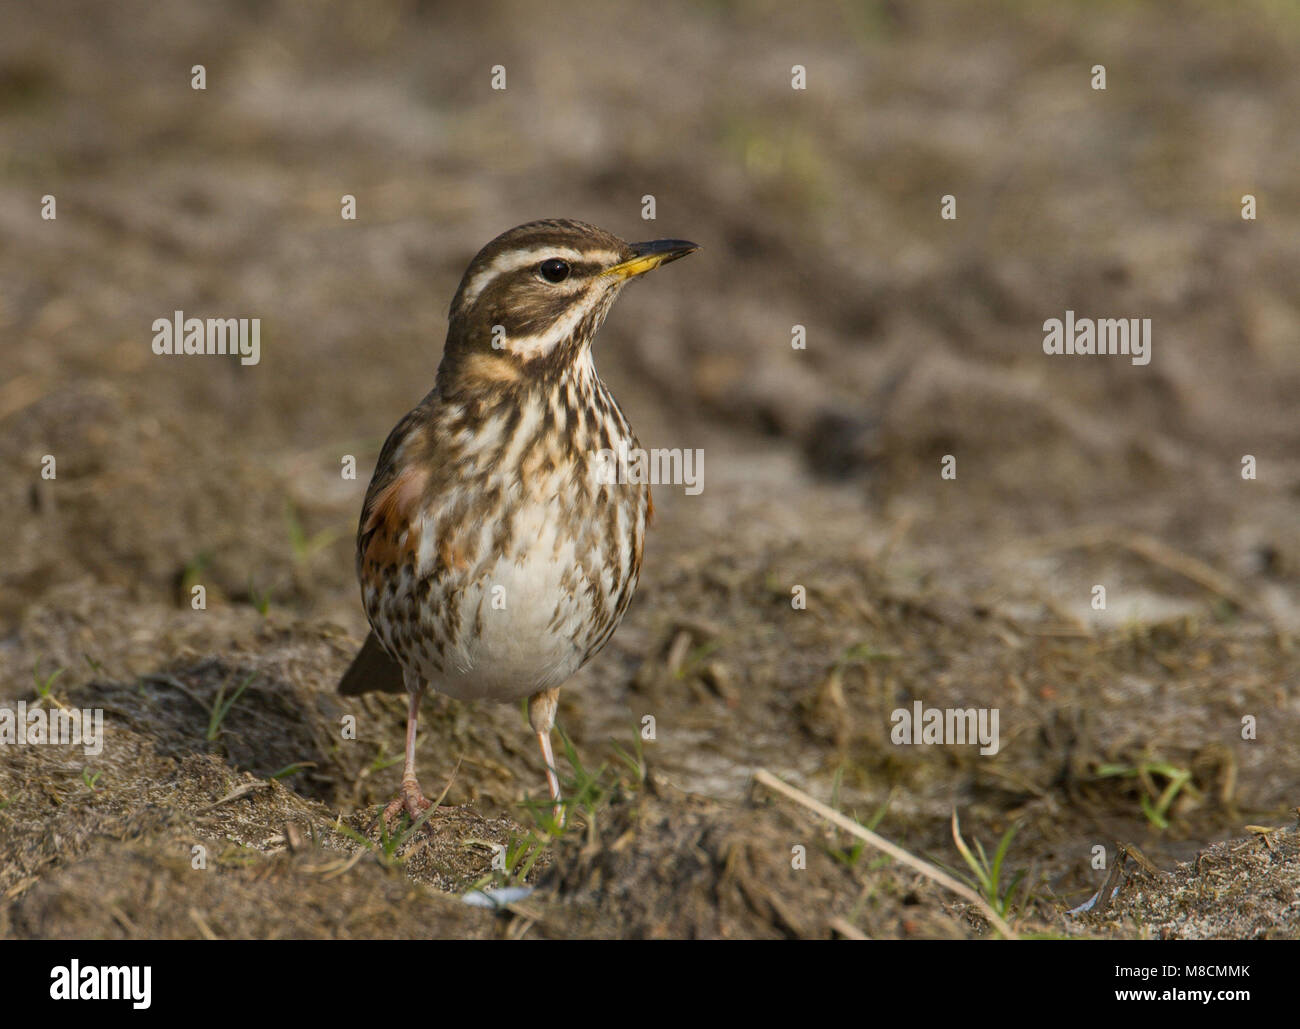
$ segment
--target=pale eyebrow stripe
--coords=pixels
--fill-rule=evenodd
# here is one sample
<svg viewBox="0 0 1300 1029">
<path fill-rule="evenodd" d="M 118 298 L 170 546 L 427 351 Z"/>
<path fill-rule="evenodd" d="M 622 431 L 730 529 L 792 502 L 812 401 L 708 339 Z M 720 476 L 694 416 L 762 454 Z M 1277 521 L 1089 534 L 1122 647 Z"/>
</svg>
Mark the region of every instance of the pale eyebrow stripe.
<svg viewBox="0 0 1300 1029">
<path fill-rule="evenodd" d="M 524 248 L 519 248 L 500 254 L 487 266 L 475 274 L 467 284 L 461 295 L 461 306 L 466 307 L 472 304 L 493 279 L 552 257 L 556 257 L 576 263 L 584 263 L 594 260 L 602 264 L 615 264 L 621 256 L 611 251 L 585 252 L 567 246 L 537 245 Z"/>
<path fill-rule="evenodd" d="M 508 251 L 499 255 L 488 265 L 477 273 L 467 284 L 462 294 L 462 305 L 472 304 L 491 281 L 499 276 L 542 261 L 552 256 L 574 261 L 582 260 L 584 255 L 575 249 L 562 246 L 541 247 L 533 246 Z"/>
</svg>

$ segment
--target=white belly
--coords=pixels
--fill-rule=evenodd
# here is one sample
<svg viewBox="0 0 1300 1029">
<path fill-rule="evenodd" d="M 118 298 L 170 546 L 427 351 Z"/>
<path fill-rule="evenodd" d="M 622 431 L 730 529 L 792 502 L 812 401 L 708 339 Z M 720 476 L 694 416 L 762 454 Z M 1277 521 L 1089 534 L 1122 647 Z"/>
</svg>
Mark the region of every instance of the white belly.
<svg viewBox="0 0 1300 1029">
<path fill-rule="evenodd" d="M 556 436 L 523 450 L 547 412 L 532 411 L 510 434 L 491 426 L 466 439 L 456 438 L 458 460 L 464 465 L 450 487 L 426 502 L 411 525 L 386 551 L 401 556 L 408 541 L 412 560 L 397 563 L 388 575 L 363 579 L 363 598 L 373 627 L 390 654 L 438 691 L 459 699 L 515 700 L 562 684 L 608 640 L 621 619 L 636 583 L 649 499 L 645 485 L 600 483 L 592 467 L 575 472 L 564 445 L 564 420 L 554 422 Z M 592 437 L 576 448 L 581 455 L 597 450 Z M 491 442 L 508 439 L 505 449 L 492 449 Z"/>
<path fill-rule="evenodd" d="M 620 510 L 613 539 L 602 538 L 601 528 L 560 509 L 558 501 L 552 500 L 516 510 L 517 525 L 511 548 L 478 573 L 457 584 L 455 609 L 460 631 L 451 633 L 440 659 L 428 651 L 420 669 L 435 690 L 459 699 L 514 700 L 565 683 L 586 660 L 604 625 L 616 617 L 614 609 L 623 580 L 630 570 L 623 552 L 630 548 L 634 511 Z M 478 540 L 480 557 L 490 552 L 490 539 Z"/>
</svg>

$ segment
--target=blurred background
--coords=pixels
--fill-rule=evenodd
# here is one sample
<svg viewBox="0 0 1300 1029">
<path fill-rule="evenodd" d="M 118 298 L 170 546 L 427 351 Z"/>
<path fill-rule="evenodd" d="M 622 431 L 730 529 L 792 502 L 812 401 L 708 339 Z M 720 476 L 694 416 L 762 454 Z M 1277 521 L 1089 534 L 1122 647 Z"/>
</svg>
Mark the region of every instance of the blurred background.
<svg viewBox="0 0 1300 1029">
<path fill-rule="evenodd" d="M 1169 861 L 1296 804 L 1299 772 L 1300 300 L 1300 12 L 1293 2 L 670 4 L 376 3 L 44 3 L 0 8 L 0 673 L 19 696 L 51 674 L 85 703 L 165 673 L 203 700 L 240 669 L 261 669 L 222 748 L 204 739 L 205 715 L 121 701 L 143 749 L 174 761 L 195 753 L 256 776 L 310 761 L 276 782 L 308 801 L 344 811 L 386 799 L 399 774 L 380 760 L 401 750 L 401 701 L 372 700 L 364 754 L 338 747 L 333 686 L 366 629 L 353 573 L 353 533 L 366 483 L 387 430 L 433 385 L 449 300 L 470 257 L 497 232 L 538 217 L 578 217 L 629 239 L 688 237 L 705 250 L 625 292 L 597 343 L 596 362 L 646 446 L 703 448 L 704 492 L 661 487 L 640 590 L 623 629 L 566 693 L 559 721 L 593 762 L 652 712 L 660 729 L 645 758 L 673 786 L 730 803 L 760 765 L 864 815 L 886 804 L 881 833 L 954 861 L 946 820 L 955 804 L 986 841 L 1019 822 L 1019 848 L 1063 898 L 1094 890 L 1088 848 L 1122 837 Z M 433 701 L 420 759 L 436 779 L 465 757 L 448 801 L 506 813 L 541 775 L 517 711 Z M 912 703 L 1001 709 L 1002 752 L 893 746 L 889 713 Z M 1081 317 L 1151 318 L 1153 359 L 1044 356 L 1042 322 L 1069 309 Z M 261 318 L 261 363 L 151 353 L 153 319 L 185 316 Z M 1157 766 L 1189 775 L 1158 820 L 1147 811 L 1172 779 Z M 37 835 L 50 812 L 19 807 L 4 817 Z M 67 774 L 34 762 L 8 788 Z M 1258 718 L 1258 740 L 1241 740 L 1242 716 Z M 190 610 L 193 585 L 206 587 L 207 610 Z M 339 217 L 344 194 L 356 197 L 356 221 Z M 56 197 L 57 220 L 41 219 L 43 195 Z M 943 456 L 956 456 L 956 480 L 939 477 Z M 136 804 L 120 786 L 120 818 Z"/>
</svg>

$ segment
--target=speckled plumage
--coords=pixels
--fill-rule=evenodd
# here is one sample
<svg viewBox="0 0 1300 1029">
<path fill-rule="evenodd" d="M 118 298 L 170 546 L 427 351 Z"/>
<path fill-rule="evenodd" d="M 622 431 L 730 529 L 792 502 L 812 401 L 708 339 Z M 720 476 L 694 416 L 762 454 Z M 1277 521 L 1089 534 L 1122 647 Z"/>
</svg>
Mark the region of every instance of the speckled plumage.
<svg viewBox="0 0 1300 1029">
<path fill-rule="evenodd" d="M 419 698 L 426 686 L 459 699 L 530 700 L 530 718 L 542 744 L 552 793 L 559 800 L 549 741 L 559 687 L 609 640 L 627 610 L 639 575 L 646 528 L 653 509 L 648 485 L 599 482 L 596 454 L 640 446 L 618 405 L 594 369 L 592 341 L 626 280 L 697 249 L 683 240 L 631 245 L 585 223 L 556 220 L 521 225 L 490 242 L 471 262 L 452 302 L 446 346 L 434 389 L 389 433 L 365 498 L 357 538 L 357 571 L 372 636 L 339 687 L 346 694 L 392 687 L 398 673 L 412 697 L 401 803 L 413 818 L 426 804 L 414 776 L 414 731 Z"/>
<path fill-rule="evenodd" d="M 562 684 L 609 639 L 627 609 L 640 570 L 650 492 L 645 485 L 603 485 L 595 481 L 593 453 L 638 441 L 587 356 L 567 381 L 455 403 L 444 402 L 435 389 L 393 432 L 368 493 L 358 537 L 358 571 L 367 616 L 386 651 L 441 692 L 462 699 L 511 700 Z"/>
</svg>

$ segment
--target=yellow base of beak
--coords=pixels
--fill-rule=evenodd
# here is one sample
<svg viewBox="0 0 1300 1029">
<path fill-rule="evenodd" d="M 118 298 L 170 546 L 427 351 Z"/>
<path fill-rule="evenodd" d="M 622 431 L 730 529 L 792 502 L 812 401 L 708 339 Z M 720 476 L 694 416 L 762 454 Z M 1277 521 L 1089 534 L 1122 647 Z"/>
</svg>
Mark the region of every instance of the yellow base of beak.
<svg viewBox="0 0 1300 1029">
<path fill-rule="evenodd" d="M 601 275 L 611 275 L 623 280 L 643 274 L 665 263 L 687 255 L 699 249 L 699 245 L 689 241 L 673 239 L 629 244 L 635 256 L 605 270 Z"/>
<path fill-rule="evenodd" d="M 652 254 L 636 257 L 605 270 L 602 274 L 615 276 L 620 279 L 626 279 L 643 274 L 653 269 L 663 262 L 668 254 Z"/>
</svg>

